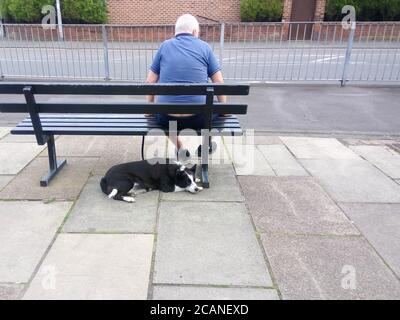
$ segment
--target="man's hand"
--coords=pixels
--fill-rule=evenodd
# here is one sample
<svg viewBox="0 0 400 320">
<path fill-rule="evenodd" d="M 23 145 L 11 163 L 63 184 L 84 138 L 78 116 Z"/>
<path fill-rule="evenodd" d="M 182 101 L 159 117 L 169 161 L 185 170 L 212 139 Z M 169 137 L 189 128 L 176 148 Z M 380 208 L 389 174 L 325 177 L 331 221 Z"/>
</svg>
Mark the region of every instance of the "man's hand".
<svg viewBox="0 0 400 320">
<path fill-rule="evenodd" d="M 146 82 L 150 84 L 157 83 L 159 78 L 159 75 L 150 70 L 147 77 Z M 149 103 L 153 103 L 155 101 L 155 97 L 152 95 L 148 95 L 146 98 Z"/>
</svg>

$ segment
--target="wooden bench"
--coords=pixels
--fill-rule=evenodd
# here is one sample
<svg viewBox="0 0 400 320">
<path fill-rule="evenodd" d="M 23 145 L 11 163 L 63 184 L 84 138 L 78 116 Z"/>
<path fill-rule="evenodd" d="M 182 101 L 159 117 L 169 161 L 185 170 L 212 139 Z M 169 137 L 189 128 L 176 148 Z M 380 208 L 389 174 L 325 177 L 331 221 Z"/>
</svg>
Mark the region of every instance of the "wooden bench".
<svg viewBox="0 0 400 320">
<path fill-rule="evenodd" d="M 0 102 L 0 113 L 27 113 L 31 115 L 11 130 L 11 134 L 22 135 L 35 135 L 38 145 L 47 144 L 50 170 L 40 181 L 41 186 L 48 186 L 50 181 L 62 168 L 66 164 L 66 160 L 57 160 L 54 135 L 99 135 L 142 136 L 142 156 L 144 160 L 144 152 L 145 136 L 154 129 L 159 129 L 168 135 L 179 135 L 176 129 L 172 131 L 157 124 L 154 117 L 145 117 L 144 113 L 153 114 L 157 113 L 178 114 L 204 114 L 205 118 L 203 130 L 191 131 L 198 135 L 202 135 L 202 150 L 209 150 L 210 139 L 212 135 L 239 135 L 243 134 L 239 121 L 235 115 L 247 113 L 247 105 L 229 103 L 225 104 L 215 103 L 215 96 L 219 95 L 236 96 L 249 94 L 249 85 L 181 84 L 141 84 L 79 83 L 52 83 L 34 82 L 30 83 L 10 82 L 0 82 L 0 100 L 2 94 L 22 94 L 25 99 L 25 103 L 9 102 Z M 120 95 L 197 95 L 206 96 L 206 104 L 169 104 L 138 102 L 120 103 L 116 97 L 111 103 L 101 99 L 101 96 L 118 96 Z M 34 95 L 89 95 L 100 96 L 97 103 L 65 102 L 56 102 L 37 103 Z M 203 187 L 209 188 L 208 167 L 208 152 L 202 152 L 201 162 Z M 219 117 L 212 122 L 212 113 L 232 115 L 225 117 Z"/>
</svg>

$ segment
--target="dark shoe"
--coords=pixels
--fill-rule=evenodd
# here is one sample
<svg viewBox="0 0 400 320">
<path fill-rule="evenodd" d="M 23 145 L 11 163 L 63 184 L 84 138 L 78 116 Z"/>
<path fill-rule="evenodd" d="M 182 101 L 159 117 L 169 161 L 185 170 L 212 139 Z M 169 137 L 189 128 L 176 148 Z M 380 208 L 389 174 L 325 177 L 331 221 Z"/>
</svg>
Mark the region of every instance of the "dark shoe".
<svg viewBox="0 0 400 320">
<path fill-rule="evenodd" d="M 217 149 L 217 145 L 215 141 L 212 141 L 210 146 L 209 147 L 209 154 L 210 154 L 214 153 Z M 197 150 L 197 153 L 198 157 L 201 157 L 202 151 L 202 146 L 200 145 Z"/>
</svg>

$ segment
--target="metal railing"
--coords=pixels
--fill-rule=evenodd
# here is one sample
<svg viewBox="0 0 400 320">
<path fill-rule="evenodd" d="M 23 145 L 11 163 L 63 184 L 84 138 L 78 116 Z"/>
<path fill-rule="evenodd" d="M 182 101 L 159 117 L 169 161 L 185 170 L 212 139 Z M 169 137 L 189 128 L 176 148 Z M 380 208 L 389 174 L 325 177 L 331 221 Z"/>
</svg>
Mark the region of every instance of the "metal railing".
<svg viewBox="0 0 400 320">
<path fill-rule="evenodd" d="M 344 29 L 341 23 L 324 22 L 293 23 L 235 23 L 209 24 L 201 26 L 201 38 L 211 45 L 222 66 L 225 79 L 233 81 L 270 81 L 274 82 L 309 81 L 339 81 L 344 85 L 347 81 L 386 82 L 400 82 L 400 22 L 369 23 L 360 21 L 353 29 Z M 144 80 L 149 66 L 161 42 L 174 36 L 174 26 L 170 25 L 123 26 L 115 25 L 63 25 L 63 40 L 59 40 L 56 28 L 46 29 L 40 25 L 2 24 L 0 28 L 0 76 L 4 78 L 74 79 L 87 80 L 123 80 L 140 82 Z"/>
</svg>

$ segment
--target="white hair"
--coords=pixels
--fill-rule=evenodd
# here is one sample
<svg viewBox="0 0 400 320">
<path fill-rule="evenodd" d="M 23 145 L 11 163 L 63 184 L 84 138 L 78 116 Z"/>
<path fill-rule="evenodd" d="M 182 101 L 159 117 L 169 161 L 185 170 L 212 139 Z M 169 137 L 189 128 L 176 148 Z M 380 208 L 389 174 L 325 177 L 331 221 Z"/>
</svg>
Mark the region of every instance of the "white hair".
<svg viewBox="0 0 400 320">
<path fill-rule="evenodd" d="M 196 30 L 198 33 L 199 31 L 199 23 L 198 21 L 193 15 L 189 14 L 184 14 L 178 18 L 175 27 L 175 35 L 182 33 L 192 33 Z"/>
</svg>

